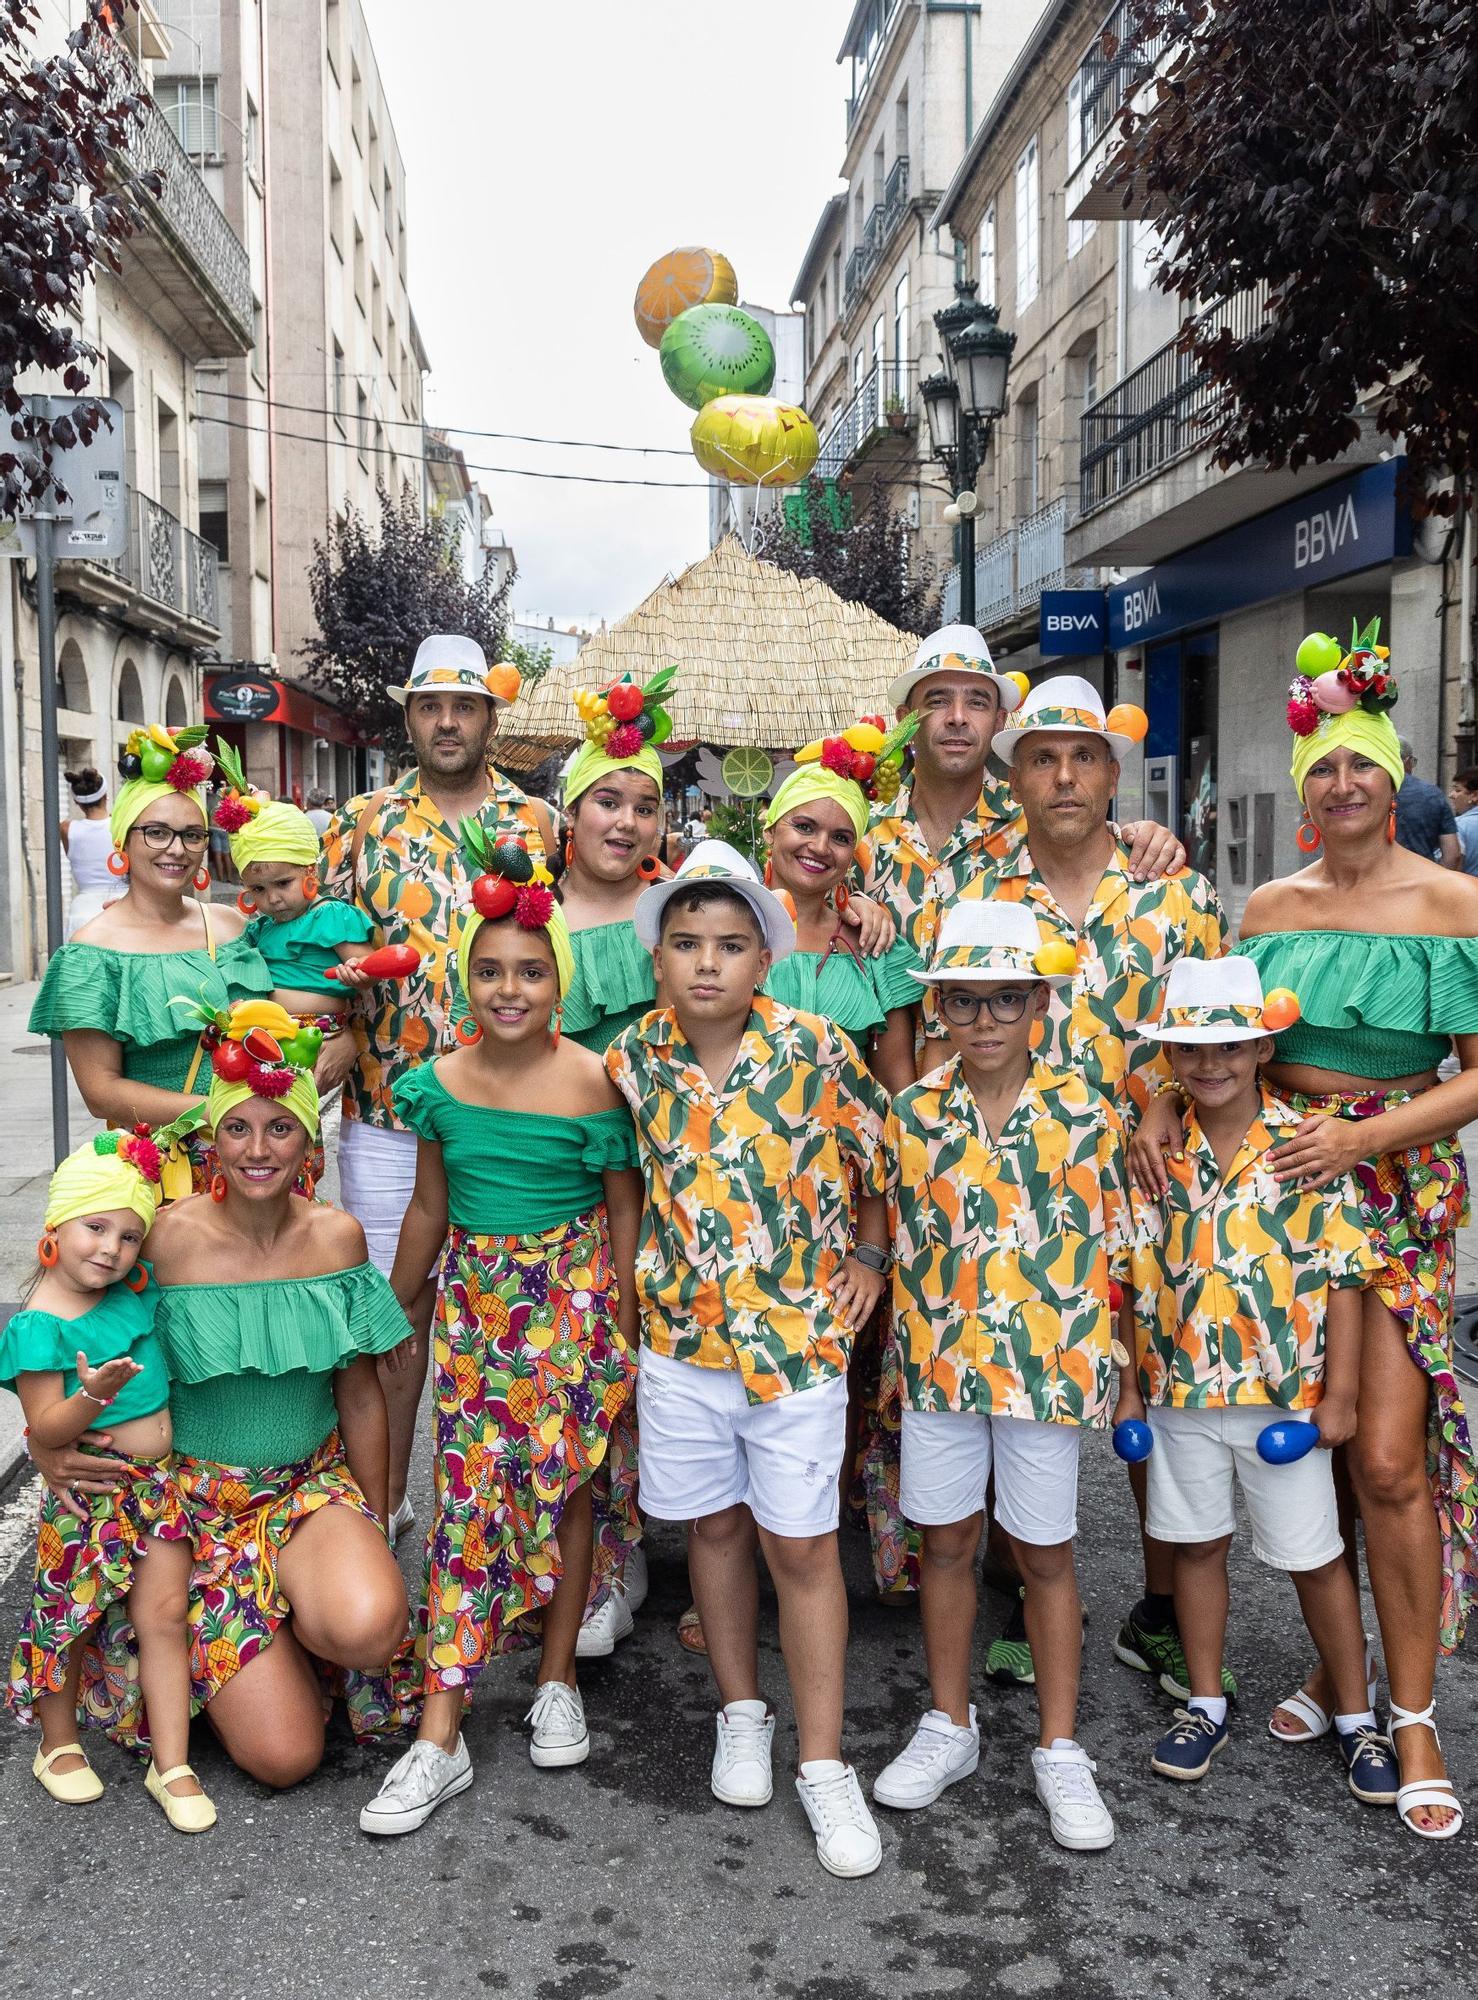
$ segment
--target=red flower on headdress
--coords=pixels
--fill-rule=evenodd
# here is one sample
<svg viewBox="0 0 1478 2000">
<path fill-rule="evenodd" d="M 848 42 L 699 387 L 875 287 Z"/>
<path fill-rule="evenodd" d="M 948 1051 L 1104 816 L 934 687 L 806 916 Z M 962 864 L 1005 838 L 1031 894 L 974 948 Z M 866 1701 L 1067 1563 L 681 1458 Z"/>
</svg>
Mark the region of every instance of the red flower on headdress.
<svg viewBox="0 0 1478 2000">
<path fill-rule="evenodd" d="M 824 740 L 819 760 L 820 766 L 844 778 L 851 778 L 854 774 L 855 753 L 842 737 Z"/>
<path fill-rule="evenodd" d="M 555 905 L 554 896 L 548 888 L 536 883 L 529 883 L 519 890 L 514 910 L 515 920 L 525 930 L 537 930 L 546 928 Z"/>
<path fill-rule="evenodd" d="M 147 1180 L 157 1184 L 162 1179 L 162 1164 L 160 1152 L 147 1126 L 142 1126 L 119 1143 L 118 1152 Z"/>
<path fill-rule="evenodd" d="M 293 1085 L 294 1073 L 290 1068 L 258 1064 L 252 1065 L 247 1078 L 248 1085 L 254 1095 L 269 1099 L 281 1099 L 287 1095 Z"/>
<path fill-rule="evenodd" d="M 196 752 L 186 751 L 177 756 L 166 774 L 166 782 L 179 792 L 184 793 L 196 788 L 209 778 L 214 767 L 213 760 L 208 756 Z"/>
<path fill-rule="evenodd" d="M 1306 677 L 1298 676 L 1291 685 L 1287 709 L 1287 723 L 1295 736 L 1306 737 L 1317 729 L 1322 713 L 1313 696 L 1312 684 Z"/>
<path fill-rule="evenodd" d="M 611 732 L 604 747 L 607 756 L 616 760 L 634 757 L 641 751 L 645 740 L 635 723 L 624 723 Z"/>
<path fill-rule="evenodd" d="M 248 825 L 254 816 L 239 796 L 233 793 L 226 796 L 218 806 L 213 816 L 213 822 L 217 828 L 229 834 L 233 834 Z"/>
</svg>

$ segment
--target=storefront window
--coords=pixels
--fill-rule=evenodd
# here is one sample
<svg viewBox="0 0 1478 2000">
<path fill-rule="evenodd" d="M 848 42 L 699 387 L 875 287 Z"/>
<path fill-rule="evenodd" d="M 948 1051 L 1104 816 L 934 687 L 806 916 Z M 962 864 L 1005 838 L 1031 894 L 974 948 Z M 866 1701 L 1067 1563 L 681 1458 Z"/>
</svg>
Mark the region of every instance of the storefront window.
<svg viewBox="0 0 1478 2000">
<path fill-rule="evenodd" d="M 1216 628 L 1152 644 L 1145 653 L 1145 702 L 1150 727 L 1144 743 L 1145 813 L 1175 830 L 1187 848 L 1188 865 L 1215 882 L 1217 858 L 1217 724 L 1219 635 Z"/>
</svg>

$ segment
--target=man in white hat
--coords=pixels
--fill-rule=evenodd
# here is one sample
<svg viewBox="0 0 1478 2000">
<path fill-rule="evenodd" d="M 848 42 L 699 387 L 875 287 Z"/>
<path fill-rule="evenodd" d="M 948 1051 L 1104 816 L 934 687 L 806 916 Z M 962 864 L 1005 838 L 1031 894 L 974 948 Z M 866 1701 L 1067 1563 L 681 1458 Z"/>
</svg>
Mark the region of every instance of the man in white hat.
<svg viewBox="0 0 1478 2000">
<path fill-rule="evenodd" d="M 934 987 L 950 1050 L 948 1061 L 895 1098 L 889 1140 L 895 1263 L 893 1299 L 903 1371 L 901 1508 L 922 1529 L 921 1612 L 932 1704 L 906 1748 L 876 1779 L 874 1797 L 899 1811 L 924 1808 L 977 1767 L 981 1741 L 969 1683 L 976 1608 L 975 1563 L 991 1483 L 993 1516 L 1023 1577 L 1025 1618 L 1033 1641 L 1040 1729 L 1032 1760 L 1036 1789 L 1058 1844 L 1082 1852 L 1108 1847 L 1115 1831 L 1076 1733 L 1082 1614 L 1074 1570 L 1078 1460 L 1082 1429 L 1105 1425 L 1114 1378 L 1112 1285 L 1129 1279 L 1129 1218 L 1121 1120 L 1081 1074 L 1033 1056 L 1033 1031 L 1046 1013 L 1050 985 L 1071 978 L 1044 959 L 1036 923 L 1021 905 L 971 899 L 948 911 L 922 980 Z"/>
<path fill-rule="evenodd" d="M 1171 963 L 1181 957 L 1215 958 L 1225 949 L 1225 922 L 1213 887 L 1190 870 L 1142 881 L 1107 816 L 1129 739 L 1108 730 L 1100 695 L 1086 680 L 1068 675 L 1045 680 L 1008 716 L 992 742 L 1023 816 L 1025 836 L 991 881 L 972 883 L 965 894 L 1019 903 L 1033 914 L 1042 944 L 1055 950 L 1072 976 L 1052 993 L 1039 1052 L 1057 1068 L 1076 1071 L 1109 1098 L 1130 1130 L 1157 1088 L 1170 1079 L 1169 1061 L 1149 1030 L 1159 1011 L 1162 980 Z M 1145 1595 L 1124 1620 L 1115 1650 L 1122 1661 L 1183 1688 L 1183 1662 L 1174 1623 L 1171 1550 L 1145 1539 Z M 987 1667 L 1001 1680 L 1029 1680 L 1031 1657 L 1017 1614 L 991 1649 Z M 1145 1469 L 1129 1468 L 1142 1521 L 1144 1515 Z"/>
<path fill-rule="evenodd" d="M 489 755 L 500 711 L 517 697 L 519 669 L 506 663 L 489 668 L 479 644 L 463 635 L 436 634 L 421 641 L 407 682 L 390 692 L 403 707 L 416 764 L 391 787 L 352 799 L 337 812 L 324 836 L 321 878 L 326 892 L 357 903 L 374 917 L 384 943 L 407 943 L 422 953 L 420 968 L 408 979 L 374 985 L 359 981 L 353 1032 L 331 1043 L 340 1073 L 324 1079 L 327 1087 L 344 1082 L 339 1162 L 342 1205 L 364 1226 L 371 1259 L 388 1275 L 415 1178 L 416 1136 L 398 1123 L 394 1106 L 394 1083 L 410 1066 L 450 1048 L 457 941 L 469 883 L 459 839 L 463 820 L 475 819 L 492 839 L 518 839 L 538 861 L 556 851 L 549 812 L 490 766 Z M 405 1483 L 426 1363 L 427 1342 L 421 1338 L 418 1364 L 382 1376 L 389 1413 L 392 1540 L 412 1519 Z M 430 1281 L 412 1317 L 424 1337 L 435 1297 Z"/>
<path fill-rule="evenodd" d="M 985 640 L 974 627 L 957 624 L 941 628 L 920 643 L 912 667 L 892 683 L 887 697 L 899 715 L 917 709 L 922 719 L 912 746 L 913 773 L 892 802 L 877 807 L 861 855 L 861 890 L 889 911 L 903 936 L 925 957 L 944 913 L 968 885 L 991 881 L 1026 839 L 1025 821 L 1007 783 L 986 768 L 994 736 L 1023 699 L 1020 681 L 996 670 Z M 1151 879 L 1184 864 L 1185 851 L 1173 835 L 1149 821 L 1122 828 L 1134 879 Z"/>
</svg>

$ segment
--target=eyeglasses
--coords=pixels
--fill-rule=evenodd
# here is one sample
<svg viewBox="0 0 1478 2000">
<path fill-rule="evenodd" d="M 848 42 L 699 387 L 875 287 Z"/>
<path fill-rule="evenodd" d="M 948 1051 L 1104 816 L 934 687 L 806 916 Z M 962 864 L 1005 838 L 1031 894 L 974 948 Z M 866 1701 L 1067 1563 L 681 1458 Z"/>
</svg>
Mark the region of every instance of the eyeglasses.
<svg viewBox="0 0 1478 2000">
<path fill-rule="evenodd" d="M 156 852 L 165 852 L 177 840 L 186 852 L 198 852 L 206 846 L 209 836 L 205 827 L 177 828 L 158 823 L 135 825 L 132 830 L 141 834 L 148 848 Z"/>
<path fill-rule="evenodd" d="M 1027 1007 L 1033 988 L 993 987 L 978 993 L 969 993 L 957 990 L 941 994 L 939 1002 L 940 1010 L 945 1020 L 955 1025 L 969 1026 L 975 1023 L 983 1006 L 994 1021 L 1004 1025 L 1020 1020 Z"/>
</svg>

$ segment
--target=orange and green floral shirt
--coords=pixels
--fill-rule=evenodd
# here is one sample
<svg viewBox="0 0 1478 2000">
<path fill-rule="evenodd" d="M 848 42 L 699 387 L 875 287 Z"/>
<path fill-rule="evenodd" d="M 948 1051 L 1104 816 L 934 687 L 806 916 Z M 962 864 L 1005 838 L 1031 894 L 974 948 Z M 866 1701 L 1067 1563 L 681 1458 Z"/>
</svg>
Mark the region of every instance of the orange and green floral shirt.
<svg viewBox="0 0 1478 2000">
<path fill-rule="evenodd" d="M 1066 942 L 1077 952 L 1074 980 L 1050 987 L 1049 1010 L 1034 1041 L 1035 1054 L 1054 1068 L 1078 1070 L 1132 1122 L 1143 1112 L 1156 1087 L 1172 1073 L 1162 1045 L 1143 1033 L 1159 1019 L 1164 978 L 1172 961 L 1183 956 L 1214 959 L 1225 951 L 1226 923 L 1214 890 L 1204 877 L 1190 870 L 1140 883 L 1129 877 L 1127 851 L 1117 845 L 1080 929 L 1073 925 L 1033 867 L 1029 848 L 1023 844 L 992 881 L 972 886 L 965 893 L 1027 903 L 1037 918 L 1042 943 Z"/>
<path fill-rule="evenodd" d="M 822 1020 L 758 995 L 731 1072 L 720 1087 L 712 1083 L 684 1038 L 672 1009 L 656 1009 L 620 1036 L 605 1053 L 607 1072 L 633 1111 L 647 1189 L 636 1267 L 646 1342 L 657 1353 L 705 1367 L 739 1370 L 749 1402 L 760 1403 L 803 1390 L 846 1372 L 854 1337 L 832 1310 L 827 1287 L 848 1252 L 852 1235 L 854 1190 L 881 1195 L 885 1189 L 884 1125 L 888 1100 L 847 1037 Z"/>
<path fill-rule="evenodd" d="M 456 951 L 470 887 L 458 833 L 422 789 L 414 771 L 393 788 L 368 824 L 352 883 L 351 858 L 355 830 L 370 795 L 352 799 L 336 813 L 324 835 L 320 877 L 325 892 L 356 902 L 378 924 L 381 943 L 408 943 L 422 954 L 420 968 L 408 978 L 375 986 L 353 1001 L 353 1027 L 362 1055 L 344 1087 L 343 1115 L 380 1128 L 403 1130 L 392 1103 L 396 1080 L 410 1067 L 450 1048 L 456 981 Z M 538 820 L 524 792 L 490 769 L 488 794 L 477 820 L 494 839 L 516 837 L 525 841 L 536 861 L 545 858 Z"/>
<path fill-rule="evenodd" d="M 1299 1410 L 1317 1405 L 1322 1395 L 1329 1288 L 1366 1285 L 1384 1267 L 1368 1242 L 1354 1185 L 1346 1177 L 1318 1190 L 1278 1182 L 1267 1152 L 1294 1132 L 1300 1117 L 1263 1086 L 1260 1109 L 1225 1177 L 1192 1112 L 1182 1158 L 1166 1158 L 1169 1188 L 1161 1203 L 1132 1192 L 1137 1371 L 1145 1403 L 1196 1408 L 1260 1405 Z"/>
<path fill-rule="evenodd" d="M 888 1127 L 894 1262 L 893 1301 L 906 1407 L 926 1411 L 958 1411 L 1078 1425 L 1102 1425 L 1109 1401 L 1113 1328 L 1107 1286 L 1129 1279 L 1130 1226 L 1122 1127 L 1113 1105 L 1081 1076 L 1036 1063 L 998 1141 L 992 1137 L 955 1057 L 896 1097 Z"/>
</svg>

